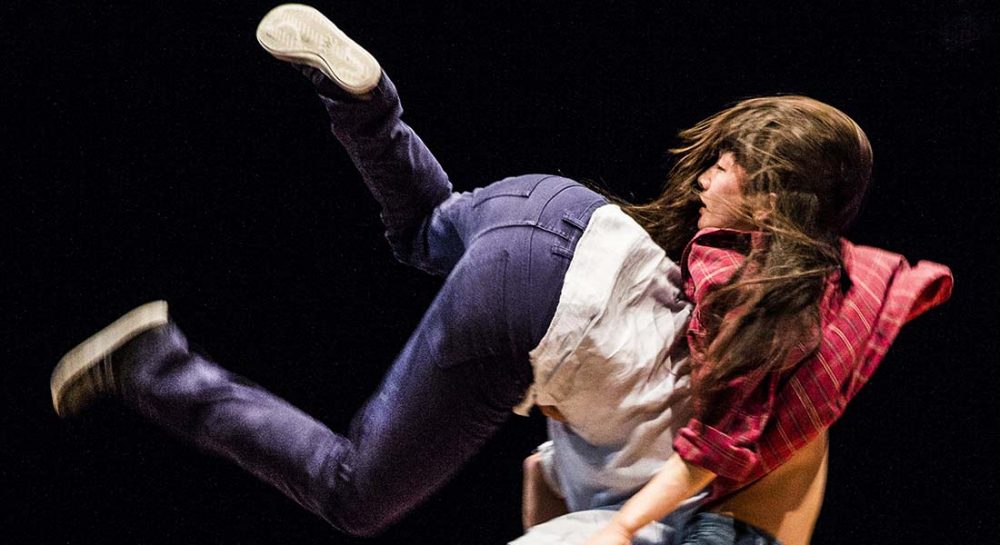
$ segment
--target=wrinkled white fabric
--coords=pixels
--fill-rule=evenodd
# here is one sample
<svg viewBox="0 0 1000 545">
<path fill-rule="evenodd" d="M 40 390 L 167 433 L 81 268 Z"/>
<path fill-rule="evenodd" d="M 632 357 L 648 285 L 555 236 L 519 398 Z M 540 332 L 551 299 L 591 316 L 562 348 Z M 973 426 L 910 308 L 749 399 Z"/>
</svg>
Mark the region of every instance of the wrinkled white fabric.
<svg viewBox="0 0 1000 545">
<path fill-rule="evenodd" d="M 610 522 L 616 511 L 612 509 L 596 509 L 570 513 L 530 528 L 526 534 L 510 542 L 509 545 L 581 545 Z M 639 530 L 633 538 L 632 545 L 670 545 L 678 542 L 682 537 L 686 523 L 694 513 L 694 506 L 680 509 L 662 521 L 648 524 Z"/>
<path fill-rule="evenodd" d="M 533 404 L 556 406 L 566 422 L 549 421 L 551 448 L 543 449 L 543 471 L 574 511 L 617 505 L 645 484 L 672 454 L 673 434 L 690 419 L 689 389 L 690 371 L 684 336 L 693 305 L 683 299 L 680 268 L 655 244 L 643 228 L 613 204 L 596 209 L 579 241 L 567 272 L 554 318 L 539 345 L 530 353 L 535 379 L 525 399 L 514 411 L 525 415 Z"/>
</svg>

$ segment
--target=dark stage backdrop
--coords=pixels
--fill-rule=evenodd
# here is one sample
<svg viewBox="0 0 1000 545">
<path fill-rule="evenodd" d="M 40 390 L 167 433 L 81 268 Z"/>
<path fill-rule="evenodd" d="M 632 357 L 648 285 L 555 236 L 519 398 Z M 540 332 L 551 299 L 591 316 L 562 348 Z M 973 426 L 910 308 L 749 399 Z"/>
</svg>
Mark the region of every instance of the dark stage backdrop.
<svg viewBox="0 0 1000 545">
<path fill-rule="evenodd" d="M 346 538 L 235 468 L 199 453 L 110 403 L 75 421 L 59 421 L 50 408 L 47 380 L 52 366 L 65 351 L 122 312 L 148 300 L 164 297 L 187 334 L 215 358 L 339 429 L 373 389 L 440 284 L 393 261 L 384 242 L 376 206 L 326 127 L 325 113 L 302 77 L 258 48 L 253 33 L 269 2 L 199 2 L 89 1 L 4 3 L 0 7 L 2 147 L 2 439 L 0 541 L 21 544 L 139 543 L 144 544 L 503 543 L 519 534 L 520 461 L 544 436 L 541 418 L 516 419 L 440 493 L 380 538 L 368 541 Z M 409 120 L 447 168 L 457 190 L 468 190 L 509 175 L 543 171 L 592 180 L 637 201 L 655 196 L 668 166 L 665 152 L 678 130 L 744 96 L 801 92 L 838 106 L 857 119 L 872 138 L 876 157 L 874 185 L 852 239 L 952 265 L 957 279 L 954 300 L 908 326 L 872 381 L 832 431 L 830 482 L 814 543 L 979 543 L 991 541 L 998 497 L 993 439 L 998 429 L 996 245 L 998 96 L 994 54 L 998 29 L 986 2 L 838 2 L 821 8 L 798 3 L 517 1 L 496 2 L 323 1 L 319 6 L 377 57 L 399 86 Z"/>
</svg>

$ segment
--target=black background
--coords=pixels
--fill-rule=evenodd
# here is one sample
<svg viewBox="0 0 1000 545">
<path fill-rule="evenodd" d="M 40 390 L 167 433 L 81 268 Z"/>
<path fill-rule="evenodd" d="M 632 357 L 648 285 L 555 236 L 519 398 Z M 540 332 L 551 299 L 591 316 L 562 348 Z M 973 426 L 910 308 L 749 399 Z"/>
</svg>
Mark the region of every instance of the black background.
<svg viewBox="0 0 1000 545">
<path fill-rule="evenodd" d="M 124 311 L 149 299 L 164 298 L 189 336 L 222 363 L 270 388 L 339 430 L 376 384 L 440 284 L 393 261 L 383 240 L 376 206 L 326 127 L 325 114 L 304 79 L 260 50 L 253 33 L 269 2 L 78 2 L 0 5 L 2 184 L 3 401 L 0 529 L 5 543 L 355 543 L 232 466 L 203 455 L 109 403 L 72 422 L 57 419 L 49 406 L 48 374 L 62 353 Z M 874 185 L 851 239 L 952 266 L 957 280 L 953 300 L 906 327 L 879 372 L 832 431 L 830 482 L 814 543 L 990 543 L 998 500 L 993 444 L 998 428 L 996 244 L 998 88 L 993 54 L 999 25 L 983 2 L 838 3 L 830 8 L 789 3 L 498 1 L 494 2 L 330 2 L 318 6 L 377 57 L 400 89 L 408 119 L 438 156 L 461 191 L 513 174 L 545 171 L 594 180 L 635 201 L 656 195 L 676 131 L 742 97 L 775 93 L 802 92 L 844 109 L 866 129 L 876 153 Z M 373 543 L 503 543 L 519 534 L 520 461 L 543 436 L 542 421 L 516 418 L 444 491 Z"/>
</svg>

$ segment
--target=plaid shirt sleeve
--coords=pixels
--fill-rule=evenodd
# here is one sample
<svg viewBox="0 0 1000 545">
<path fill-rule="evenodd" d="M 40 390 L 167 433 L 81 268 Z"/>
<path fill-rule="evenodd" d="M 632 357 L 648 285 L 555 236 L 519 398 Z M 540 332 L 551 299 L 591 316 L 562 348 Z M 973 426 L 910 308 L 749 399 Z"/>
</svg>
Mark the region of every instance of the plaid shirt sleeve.
<svg viewBox="0 0 1000 545">
<path fill-rule="evenodd" d="M 840 417 L 848 403 L 872 375 L 904 323 L 949 298 L 953 280 L 948 267 L 924 261 L 911 267 L 902 256 L 878 249 L 854 245 L 843 240 L 842 254 L 850 286 L 845 293 L 839 287 L 839 278 L 833 277 L 821 305 L 822 333 L 819 348 L 807 354 L 803 349 L 795 357 L 799 363 L 781 375 L 740 377 L 728 383 L 727 412 L 716 421 L 708 423 L 694 418 L 676 436 L 673 447 L 684 460 L 717 473 L 710 501 L 728 494 L 774 470 Z M 703 332 L 698 318 L 697 305 L 712 289 L 723 285 L 732 276 L 752 244 L 759 243 L 753 234 L 727 230 L 704 230 L 689 244 L 684 261 L 688 294 L 697 310 L 689 325 L 688 337 L 693 359 L 703 350 Z"/>
</svg>

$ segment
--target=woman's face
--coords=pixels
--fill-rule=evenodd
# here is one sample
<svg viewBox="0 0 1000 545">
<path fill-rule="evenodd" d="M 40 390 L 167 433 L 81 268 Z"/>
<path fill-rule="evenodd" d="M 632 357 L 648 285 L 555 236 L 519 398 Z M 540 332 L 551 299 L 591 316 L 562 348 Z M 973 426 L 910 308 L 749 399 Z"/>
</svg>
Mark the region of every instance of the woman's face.
<svg viewBox="0 0 1000 545">
<path fill-rule="evenodd" d="M 698 222 L 698 228 L 702 229 L 711 227 L 720 228 L 736 228 L 745 227 L 747 222 L 744 216 L 740 213 L 744 200 L 742 189 L 743 184 L 746 179 L 746 172 L 735 160 L 735 155 L 731 152 L 722 152 L 715 163 L 700 174 L 697 180 L 701 189 L 700 198 L 703 204 Z"/>
</svg>

